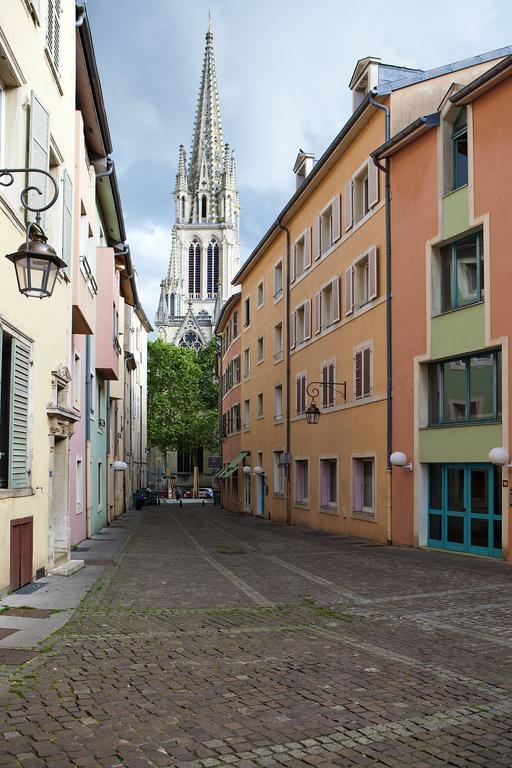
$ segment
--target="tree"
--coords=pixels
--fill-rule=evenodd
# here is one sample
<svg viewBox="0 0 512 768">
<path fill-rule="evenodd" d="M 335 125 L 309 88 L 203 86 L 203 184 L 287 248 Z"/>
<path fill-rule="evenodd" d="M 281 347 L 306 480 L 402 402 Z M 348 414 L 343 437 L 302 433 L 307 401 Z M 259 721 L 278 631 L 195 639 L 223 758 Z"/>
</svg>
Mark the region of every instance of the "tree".
<svg viewBox="0 0 512 768">
<path fill-rule="evenodd" d="M 218 385 L 215 373 L 215 357 L 217 346 L 216 339 L 197 353 L 193 350 L 174 346 L 160 339 L 148 344 L 148 443 L 158 448 L 165 458 L 170 450 L 180 450 L 192 453 L 196 464 L 198 446 L 204 446 L 212 450 L 218 445 Z"/>
</svg>

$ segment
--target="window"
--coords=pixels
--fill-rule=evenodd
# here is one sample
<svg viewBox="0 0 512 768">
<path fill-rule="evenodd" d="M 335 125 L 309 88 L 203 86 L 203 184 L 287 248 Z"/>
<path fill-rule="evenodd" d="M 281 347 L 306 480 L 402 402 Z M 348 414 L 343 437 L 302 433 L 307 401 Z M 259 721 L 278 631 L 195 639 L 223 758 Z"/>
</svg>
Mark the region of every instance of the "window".
<svg viewBox="0 0 512 768">
<path fill-rule="evenodd" d="M 57 70 L 59 69 L 60 59 L 60 15 L 61 11 L 60 6 L 60 0 L 48 0 L 48 13 L 47 36 L 47 47 L 54 65 Z"/>
<path fill-rule="evenodd" d="M 76 496 L 75 501 L 75 514 L 81 514 L 83 510 L 83 465 L 81 459 L 77 458 L 76 461 L 75 486 L 75 492 Z"/>
<path fill-rule="evenodd" d="M 97 418 L 97 423 L 98 431 L 101 431 L 104 425 L 103 410 L 103 381 L 97 378 L 97 391 L 96 396 Z"/>
<path fill-rule="evenodd" d="M 352 265 L 345 271 L 345 314 L 348 316 L 356 310 L 361 308 L 377 297 L 378 293 L 377 288 L 377 248 L 373 246 Z"/>
<path fill-rule="evenodd" d="M 4 330 L 0 324 L 0 488 L 29 488 L 28 465 L 29 389 L 30 347 Z"/>
<path fill-rule="evenodd" d="M 374 458 L 357 458 L 353 460 L 353 513 L 374 517 L 375 513 L 374 498 Z"/>
<path fill-rule="evenodd" d="M 240 409 L 240 404 L 235 404 L 232 408 L 231 418 L 232 420 L 232 427 L 231 432 L 240 432 L 241 428 Z"/>
<path fill-rule="evenodd" d="M 353 189 L 354 195 L 354 217 L 356 223 L 363 218 L 370 210 L 369 201 L 368 176 L 368 169 L 366 166 L 363 171 L 354 179 L 354 184 Z"/>
<path fill-rule="evenodd" d="M 232 335 L 233 339 L 237 338 L 238 334 L 238 311 L 233 312 L 232 323 Z"/>
<path fill-rule="evenodd" d="M 347 231 L 366 216 L 379 199 L 379 170 L 370 157 L 364 167 L 351 179 L 346 183 L 344 194 L 344 229 Z"/>
<path fill-rule="evenodd" d="M 283 392 L 282 385 L 277 385 L 274 389 L 274 421 L 282 421 L 283 415 Z"/>
<path fill-rule="evenodd" d="M 217 242 L 213 241 L 209 243 L 207 250 L 207 292 L 210 296 L 214 296 L 218 292 L 219 276 L 219 246 Z"/>
<path fill-rule="evenodd" d="M 303 414 L 306 410 L 306 397 L 307 379 L 306 374 L 299 374 L 296 379 L 296 414 Z"/>
<path fill-rule="evenodd" d="M 80 410 L 81 404 L 81 357 L 75 350 L 74 355 L 73 378 L 73 406 L 76 410 Z"/>
<path fill-rule="evenodd" d="M 340 319 L 339 294 L 339 278 L 336 277 L 319 291 L 315 296 L 316 315 L 315 334 L 326 329 Z"/>
<path fill-rule="evenodd" d="M 355 399 L 361 399 L 370 396 L 372 392 L 372 366 L 371 364 L 372 350 L 371 346 L 365 346 L 354 351 L 354 381 L 353 390 Z"/>
<path fill-rule="evenodd" d="M 483 300 L 484 292 L 484 269 L 482 247 L 482 232 L 477 232 L 440 249 L 440 277 L 441 313 L 473 304 Z"/>
<path fill-rule="evenodd" d="M 89 377 L 89 392 L 90 414 L 90 418 L 94 420 L 95 408 L 95 394 L 94 379 L 95 377 L 93 372 L 90 372 Z"/>
<path fill-rule="evenodd" d="M 192 465 L 192 458 L 190 453 L 178 449 L 177 456 L 177 474 L 190 474 Z"/>
<path fill-rule="evenodd" d="M 304 302 L 292 315 L 292 320 L 294 323 L 294 330 L 295 344 L 299 345 L 303 343 L 311 337 L 311 300 L 309 299 Z"/>
<path fill-rule="evenodd" d="M 335 392 L 333 387 L 335 380 L 335 362 L 330 362 L 323 365 L 321 371 L 322 388 L 321 389 L 321 397 L 322 407 L 326 408 L 335 405 Z"/>
<path fill-rule="evenodd" d="M 453 123 L 452 134 L 453 189 L 455 190 L 468 184 L 468 142 L 467 119 L 467 111 L 466 107 L 462 107 Z"/>
<path fill-rule="evenodd" d="M 245 379 L 247 379 L 250 375 L 250 350 L 251 349 L 247 348 L 244 351 L 244 365 L 243 374 Z"/>
<path fill-rule="evenodd" d="M 250 427 L 250 400 L 244 400 L 243 409 L 243 427 L 245 431 L 248 431 Z"/>
<path fill-rule="evenodd" d="M 429 399 L 429 424 L 445 424 L 472 421 L 500 420 L 501 416 L 501 352 L 497 350 L 467 357 L 428 364 Z"/>
<path fill-rule="evenodd" d="M 262 418 L 264 414 L 264 412 L 263 393 L 258 393 L 257 398 L 257 418 Z"/>
<path fill-rule="evenodd" d="M 340 196 L 336 195 L 334 199 L 324 211 L 322 212 L 317 221 L 317 250 L 316 259 L 326 253 L 340 237 Z"/>
<path fill-rule="evenodd" d="M 244 327 L 248 327 L 250 323 L 250 299 L 249 297 L 245 299 L 244 304 L 244 316 L 243 323 Z"/>
<path fill-rule="evenodd" d="M 280 464 L 281 451 L 273 451 L 273 491 L 274 495 L 282 495 L 284 491 L 284 487 L 283 468 Z"/>
<path fill-rule="evenodd" d="M 264 284 L 262 280 L 258 285 L 257 288 L 257 309 L 261 308 L 264 304 Z"/>
<path fill-rule="evenodd" d="M 311 265 L 311 230 L 309 227 L 298 239 L 294 245 L 293 258 L 293 270 L 292 279 L 300 277 Z"/>
<path fill-rule="evenodd" d="M 188 285 L 189 295 L 199 298 L 201 293 L 201 250 L 199 242 L 194 239 L 189 248 L 189 268 Z"/>
<path fill-rule="evenodd" d="M 337 459 L 334 458 L 320 459 L 321 500 L 321 507 L 336 507 L 337 503 Z"/>
<path fill-rule="evenodd" d="M 207 199 L 206 195 L 202 195 L 201 200 L 201 217 L 202 221 L 206 221 L 207 217 Z"/>
<path fill-rule="evenodd" d="M 308 460 L 295 460 L 295 499 L 296 503 L 304 504 L 308 502 L 309 497 L 308 476 Z"/>
<path fill-rule="evenodd" d="M 281 321 L 274 326 L 274 361 L 282 360 L 283 355 L 283 326 Z"/>
<path fill-rule="evenodd" d="M 233 381 L 234 385 L 236 385 L 240 383 L 240 356 L 238 356 L 233 359 Z"/>
<path fill-rule="evenodd" d="M 274 268 L 274 300 L 276 301 L 280 299 L 283 294 L 283 265 L 281 260 Z"/>
<path fill-rule="evenodd" d="M 264 358 L 264 339 L 263 337 L 259 337 L 257 341 L 257 363 L 259 364 L 263 362 Z"/>
</svg>

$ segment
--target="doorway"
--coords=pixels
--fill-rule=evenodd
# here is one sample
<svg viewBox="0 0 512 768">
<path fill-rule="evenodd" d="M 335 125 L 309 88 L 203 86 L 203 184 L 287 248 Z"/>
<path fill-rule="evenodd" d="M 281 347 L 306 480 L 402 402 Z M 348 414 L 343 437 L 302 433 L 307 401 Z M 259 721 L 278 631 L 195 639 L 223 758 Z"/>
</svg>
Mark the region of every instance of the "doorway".
<svg viewBox="0 0 512 768">
<path fill-rule="evenodd" d="M 265 475 L 260 474 L 256 476 L 256 482 L 257 504 L 256 514 L 259 516 L 265 516 Z"/>
<path fill-rule="evenodd" d="M 249 513 L 251 512 L 251 478 L 250 474 L 244 473 L 243 477 L 244 479 L 244 512 Z"/>
<path fill-rule="evenodd" d="M 11 521 L 10 534 L 10 590 L 13 591 L 19 589 L 32 581 L 33 537 L 33 517 L 27 517 Z"/>
</svg>

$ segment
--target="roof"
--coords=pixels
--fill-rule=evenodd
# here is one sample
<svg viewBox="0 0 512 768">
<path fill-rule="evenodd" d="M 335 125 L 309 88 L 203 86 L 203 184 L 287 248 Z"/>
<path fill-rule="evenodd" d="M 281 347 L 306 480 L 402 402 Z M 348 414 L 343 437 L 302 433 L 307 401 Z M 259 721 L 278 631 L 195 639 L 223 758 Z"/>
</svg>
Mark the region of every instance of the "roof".
<svg viewBox="0 0 512 768">
<path fill-rule="evenodd" d="M 224 326 L 224 323 L 227 318 L 228 311 L 234 306 L 234 304 L 241 299 L 241 295 L 238 291 L 231 296 L 227 300 L 223 306 L 221 310 L 214 329 L 216 335 L 221 331 Z"/>
<path fill-rule="evenodd" d="M 499 83 L 512 76 L 512 55 L 509 55 L 493 67 L 461 89 L 454 95 L 450 99 L 453 103 L 462 105 L 470 103 L 481 95 L 497 85 Z"/>
<path fill-rule="evenodd" d="M 439 126 L 440 122 L 440 115 L 438 112 L 418 118 L 401 131 L 395 135 L 388 141 L 371 153 L 371 157 L 377 160 L 386 159 L 414 141 L 431 128 Z"/>
</svg>

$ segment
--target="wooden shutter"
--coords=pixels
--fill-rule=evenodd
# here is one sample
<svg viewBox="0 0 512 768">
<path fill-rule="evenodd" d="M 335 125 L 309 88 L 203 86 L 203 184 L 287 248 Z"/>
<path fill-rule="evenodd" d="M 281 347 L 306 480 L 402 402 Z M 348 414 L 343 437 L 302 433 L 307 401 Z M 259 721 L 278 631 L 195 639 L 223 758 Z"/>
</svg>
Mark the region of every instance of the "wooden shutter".
<svg viewBox="0 0 512 768">
<path fill-rule="evenodd" d="M 335 401 L 335 392 L 334 388 L 335 374 L 335 364 L 331 362 L 328 366 L 328 382 L 330 386 L 329 390 L 328 399 L 329 405 L 334 405 Z"/>
<path fill-rule="evenodd" d="M 311 303 L 312 305 L 311 299 L 307 299 L 304 305 L 304 340 L 311 339 Z"/>
<path fill-rule="evenodd" d="M 49 114 L 32 91 L 29 120 L 29 133 L 28 164 L 29 168 L 36 168 L 47 172 L 49 168 L 50 142 Z M 42 192 L 41 196 L 36 192 L 30 192 L 28 196 L 29 206 L 36 207 L 46 204 L 47 200 L 47 179 L 40 174 L 28 173 L 28 186 L 35 186 Z M 35 221 L 35 213 L 28 211 L 27 216 L 28 221 Z M 41 226 L 44 226 L 45 212 L 41 216 Z"/>
<path fill-rule="evenodd" d="M 301 413 L 301 404 L 302 382 L 302 377 L 300 377 L 296 379 L 296 413 Z"/>
<path fill-rule="evenodd" d="M 317 292 L 315 295 L 315 334 L 319 333 L 321 329 L 321 292 Z"/>
<path fill-rule="evenodd" d="M 372 246 L 368 253 L 368 300 L 370 301 L 376 298 L 378 294 L 377 275 L 377 250 L 375 246 Z"/>
<path fill-rule="evenodd" d="M 333 323 L 339 321 L 340 317 L 340 312 L 339 277 L 337 276 L 332 280 L 331 287 L 331 301 L 332 317 L 331 319 Z"/>
<path fill-rule="evenodd" d="M 352 180 L 350 180 L 345 184 L 344 195 L 344 230 L 347 231 L 351 228 L 353 223 L 352 200 Z"/>
<path fill-rule="evenodd" d="M 370 396 L 372 388 L 371 385 L 371 347 L 367 347 L 362 351 L 363 359 L 363 396 Z"/>
<path fill-rule="evenodd" d="M 28 488 L 27 455 L 28 423 L 29 374 L 30 354 L 30 348 L 17 339 L 12 339 L 10 395 L 11 399 L 10 406 L 9 459 L 9 477 L 8 484 L 10 488 Z"/>
<path fill-rule="evenodd" d="M 341 235 L 340 218 L 341 220 L 341 201 L 340 196 L 338 193 L 334 198 L 332 206 L 332 239 L 333 243 L 339 239 Z"/>
<path fill-rule="evenodd" d="M 354 356 L 354 393 L 355 399 L 360 399 L 363 395 L 363 388 L 362 384 L 363 374 L 363 355 L 362 351 L 357 351 Z"/>
<path fill-rule="evenodd" d="M 309 226 L 304 233 L 304 269 L 305 269 L 311 266 L 312 257 L 311 238 L 311 229 Z"/>
<path fill-rule="evenodd" d="M 324 365 L 321 372 L 322 386 L 322 392 L 321 399 L 322 407 L 326 407 L 328 403 L 328 390 L 327 386 L 328 380 L 328 366 Z"/>
<path fill-rule="evenodd" d="M 353 275 L 354 269 L 353 264 L 345 270 L 345 315 L 347 316 L 351 314 L 354 309 L 353 292 Z"/>
<path fill-rule="evenodd" d="M 368 160 L 368 203 L 369 207 L 375 206 L 379 199 L 379 170 L 371 158 Z"/>
<path fill-rule="evenodd" d="M 296 342 L 295 336 L 296 324 L 296 312 L 292 312 L 290 316 L 289 331 L 290 337 L 289 341 L 289 345 L 290 349 L 295 348 Z"/>
<path fill-rule="evenodd" d="M 73 185 L 66 169 L 63 178 L 63 221 L 62 244 L 62 257 L 66 264 L 64 268 L 65 274 L 69 277 L 71 273 L 72 253 L 72 219 L 73 197 Z"/>
<path fill-rule="evenodd" d="M 290 256 L 290 282 L 293 282 L 295 279 L 295 275 L 296 253 L 296 245 L 294 245 Z"/>
<path fill-rule="evenodd" d="M 317 217 L 315 227 L 316 234 L 315 253 L 315 259 L 319 259 L 321 255 L 321 221 L 320 217 Z"/>
</svg>

